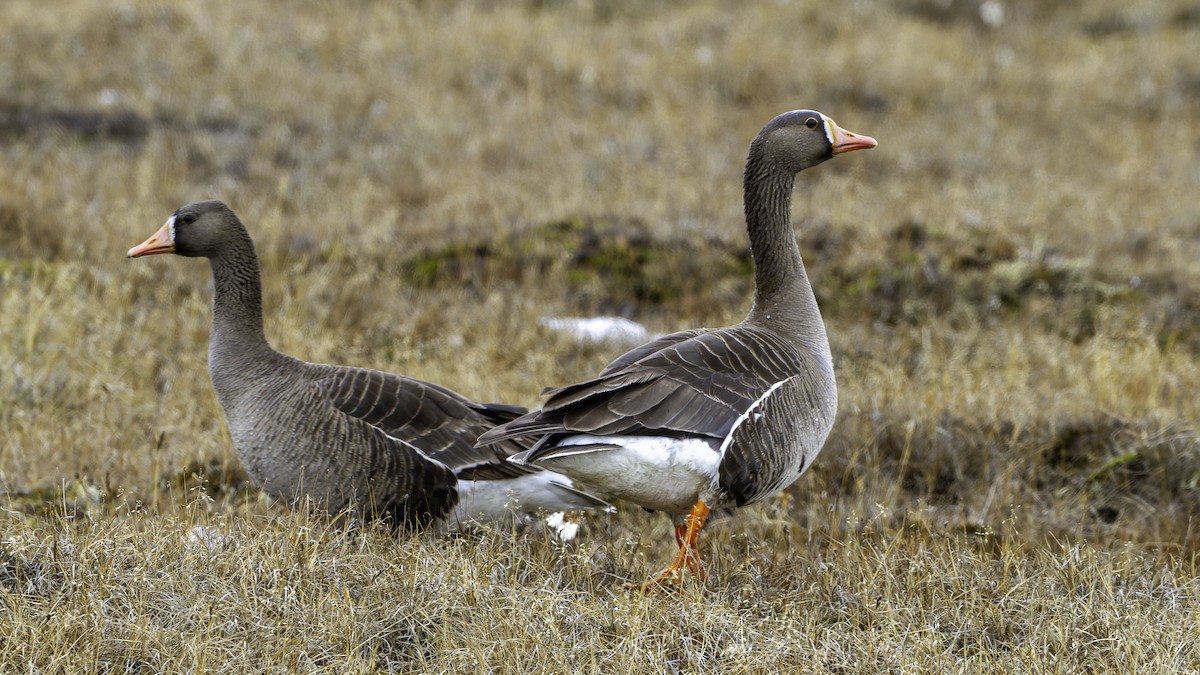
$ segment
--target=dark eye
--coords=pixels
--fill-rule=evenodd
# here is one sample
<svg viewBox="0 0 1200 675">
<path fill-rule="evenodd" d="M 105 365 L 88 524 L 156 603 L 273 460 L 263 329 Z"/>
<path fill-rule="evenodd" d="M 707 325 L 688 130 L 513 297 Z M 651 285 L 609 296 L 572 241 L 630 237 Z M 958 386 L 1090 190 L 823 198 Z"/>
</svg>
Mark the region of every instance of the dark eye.
<svg viewBox="0 0 1200 675">
<path fill-rule="evenodd" d="M 810 129 L 815 128 L 818 124 L 818 119 L 810 117 L 805 122 L 805 126 Z"/>
<path fill-rule="evenodd" d="M 190 213 L 186 213 L 180 217 L 181 224 L 189 224 L 193 223 L 196 219 L 195 214 Z"/>
</svg>

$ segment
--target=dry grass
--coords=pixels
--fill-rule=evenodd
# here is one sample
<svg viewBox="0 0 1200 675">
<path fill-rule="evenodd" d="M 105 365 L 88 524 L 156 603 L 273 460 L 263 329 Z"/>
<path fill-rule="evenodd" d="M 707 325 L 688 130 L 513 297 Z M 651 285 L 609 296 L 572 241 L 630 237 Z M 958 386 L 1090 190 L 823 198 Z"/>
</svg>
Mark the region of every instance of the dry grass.
<svg viewBox="0 0 1200 675">
<path fill-rule="evenodd" d="M 238 670 L 585 672 L 1199 672 L 1200 434 L 1200 208 L 1200 68 L 1195 59 L 1200 13 L 1184 0 L 1148 4 L 1003 1 L 1004 23 L 987 27 L 974 0 L 873 3 L 557 3 L 36 3 L 0 3 L 0 472 L 0 671 Z M 740 166 L 749 138 L 778 111 L 811 106 L 881 141 L 878 149 L 833 161 L 799 179 L 794 217 L 830 328 L 841 385 L 840 419 L 820 462 L 784 496 L 713 524 L 703 545 L 713 578 L 674 597 L 643 597 L 622 587 L 662 564 L 671 548 L 666 519 L 632 510 L 587 520 L 583 542 L 564 549 L 536 533 L 479 532 L 446 541 L 330 528 L 319 518 L 285 511 L 243 483 L 205 373 L 209 275 L 200 261 L 123 259 L 181 203 L 219 196 L 244 216 L 264 261 L 268 332 L 278 349 L 312 360 L 378 367 L 440 382 L 477 398 L 536 404 L 540 388 L 593 374 L 618 348 L 576 345 L 537 326 L 542 315 L 622 312 L 659 331 L 736 321 L 749 306 L 740 200 Z"/>
</svg>

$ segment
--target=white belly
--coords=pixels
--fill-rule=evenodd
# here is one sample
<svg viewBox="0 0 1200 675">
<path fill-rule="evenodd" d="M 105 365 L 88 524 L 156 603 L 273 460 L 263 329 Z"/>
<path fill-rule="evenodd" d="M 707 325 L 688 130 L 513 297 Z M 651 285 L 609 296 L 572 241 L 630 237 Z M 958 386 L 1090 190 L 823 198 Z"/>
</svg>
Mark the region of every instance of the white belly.
<svg viewBox="0 0 1200 675">
<path fill-rule="evenodd" d="M 699 439 L 676 439 L 652 436 L 604 436 L 576 435 L 562 439 L 555 449 L 536 460 L 537 464 L 568 475 L 575 481 L 600 493 L 605 497 L 630 501 L 646 508 L 671 513 L 685 513 L 699 500 L 714 501 L 719 490 L 719 471 L 720 455 L 714 443 Z"/>
</svg>

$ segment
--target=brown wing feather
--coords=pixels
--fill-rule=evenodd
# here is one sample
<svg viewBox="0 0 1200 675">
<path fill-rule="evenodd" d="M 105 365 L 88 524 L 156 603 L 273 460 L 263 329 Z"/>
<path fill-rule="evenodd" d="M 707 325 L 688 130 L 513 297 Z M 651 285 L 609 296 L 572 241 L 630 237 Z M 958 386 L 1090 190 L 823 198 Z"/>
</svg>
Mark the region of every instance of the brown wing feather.
<svg viewBox="0 0 1200 675">
<path fill-rule="evenodd" d="M 634 363 L 669 346 L 685 341 L 701 333 L 703 329 L 693 329 L 667 334 L 628 351 L 608 365 L 600 374 L 601 377 L 617 372 Z"/>
<path fill-rule="evenodd" d="M 448 514 L 458 501 L 455 474 L 443 464 L 432 461 L 424 452 L 390 436 L 378 427 L 334 407 L 318 381 L 308 386 L 280 390 L 288 399 L 278 402 L 291 408 L 306 411 L 311 414 L 268 417 L 263 425 L 287 425 L 287 432 L 276 427 L 276 434 L 314 439 L 316 448 L 329 449 L 327 454 L 319 453 L 307 462 L 306 472 L 313 477 L 312 486 L 322 486 L 326 494 L 313 495 L 335 505 L 349 499 L 357 500 L 371 513 L 388 516 L 397 524 L 422 527 Z M 375 390 L 366 387 L 362 390 L 364 397 L 372 396 Z M 271 406 L 274 402 L 268 397 L 263 403 Z"/>
<path fill-rule="evenodd" d="M 613 413 L 624 416 L 634 416 L 644 412 L 661 403 L 675 392 L 675 388 L 670 381 L 659 378 L 655 380 L 638 385 L 631 385 L 624 396 L 610 403 L 609 408 Z"/>
<path fill-rule="evenodd" d="M 804 368 L 803 357 L 782 340 L 765 331 L 746 325 L 717 330 L 686 331 L 661 338 L 621 356 L 594 380 L 554 390 L 542 409 L 525 415 L 484 434 L 479 441 L 485 443 L 526 436 L 543 436 L 525 458 L 532 461 L 553 446 L 553 437 L 569 433 L 687 435 L 724 439 L 740 416 L 775 384 Z"/>
<path fill-rule="evenodd" d="M 432 458 L 448 466 L 462 478 L 486 476 L 490 479 L 519 477 L 537 469 L 515 465 L 507 461 L 507 456 L 525 450 L 525 445 L 514 441 L 489 447 L 476 447 L 475 442 L 481 434 L 499 423 L 515 419 L 526 410 L 522 407 L 503 404 L 479 404 L 439 385 L 386 372 L 354 368 L 338 368 L 316 383 L 334 409 L 376 427 L 388 435 L 411 444 Z"/>
</svg>

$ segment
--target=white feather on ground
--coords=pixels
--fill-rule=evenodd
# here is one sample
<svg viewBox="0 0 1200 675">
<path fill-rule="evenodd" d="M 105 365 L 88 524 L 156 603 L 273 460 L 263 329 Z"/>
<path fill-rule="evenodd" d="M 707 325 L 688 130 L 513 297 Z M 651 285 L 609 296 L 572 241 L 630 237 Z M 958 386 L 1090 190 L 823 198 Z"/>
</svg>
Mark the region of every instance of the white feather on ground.
<svg viewBox="0 0 1200 675">
<path fill-rule="evenodd" d="M 609 343 L 638 345 L 657 337 L 640 324 L 622 317 L 600 316 L 602 317 L 542 317 L 539 321 L 540 325 L 569 335 L 581 343 Z"/>
</svg>

